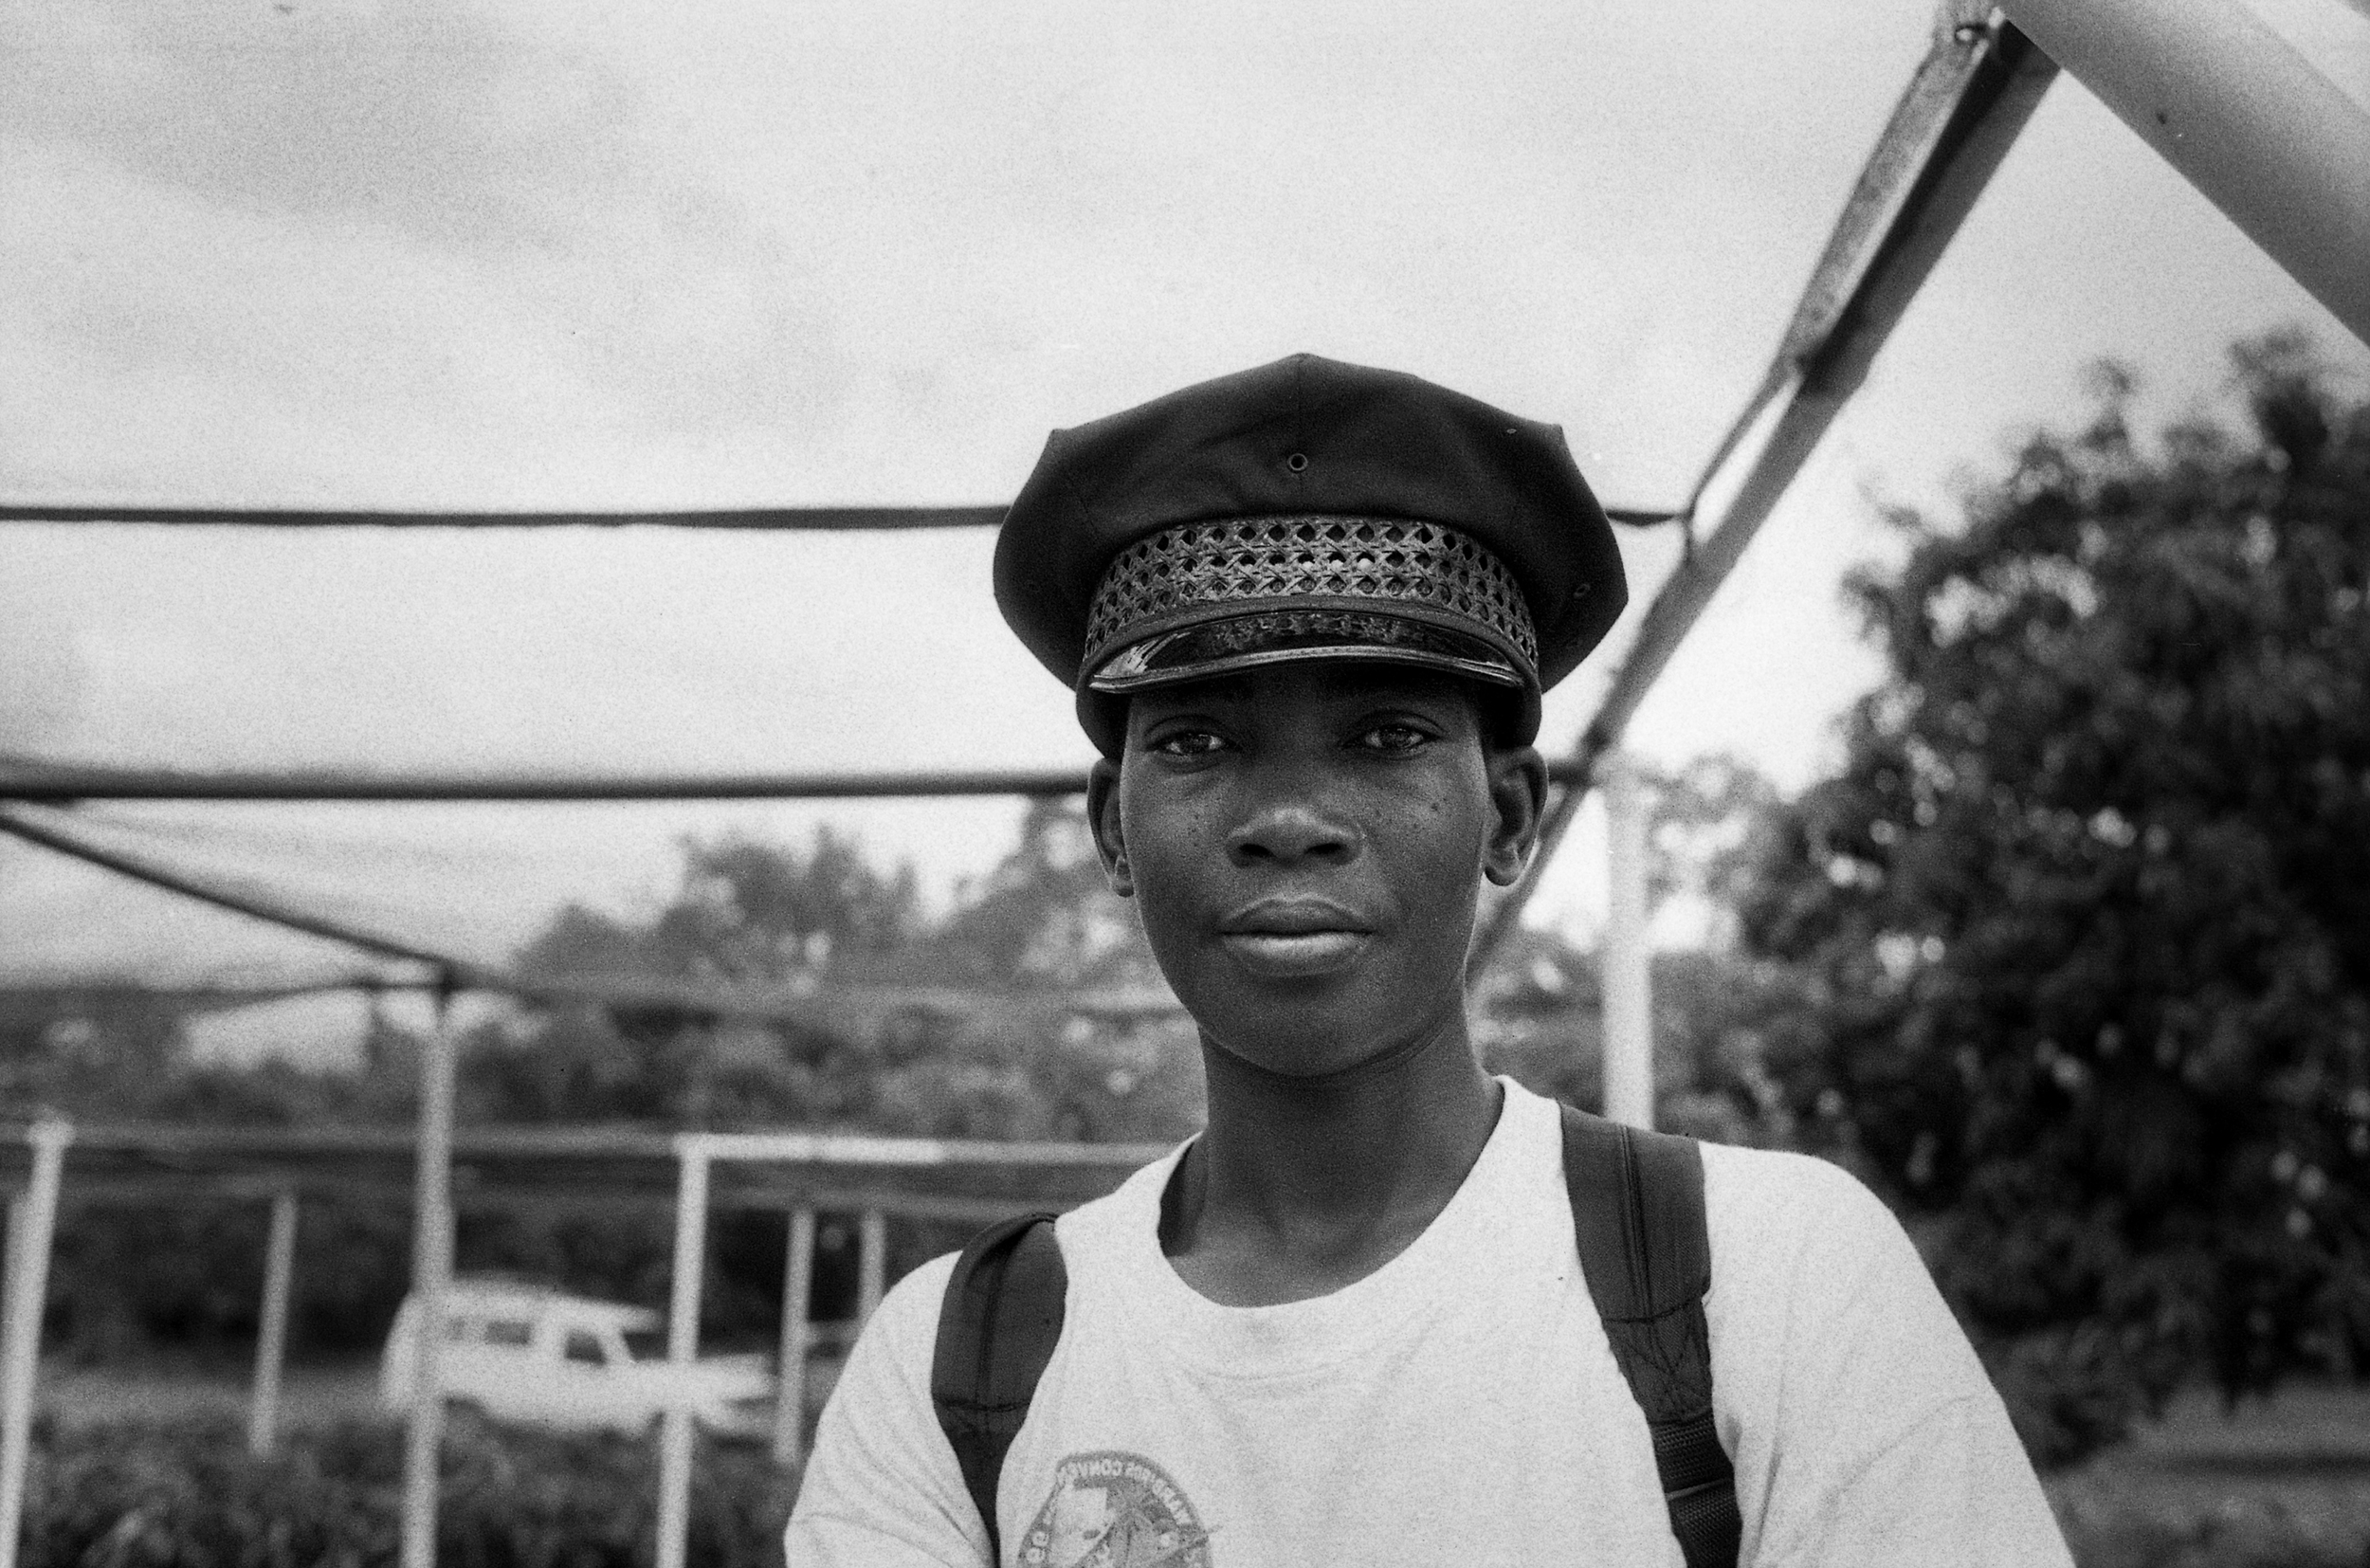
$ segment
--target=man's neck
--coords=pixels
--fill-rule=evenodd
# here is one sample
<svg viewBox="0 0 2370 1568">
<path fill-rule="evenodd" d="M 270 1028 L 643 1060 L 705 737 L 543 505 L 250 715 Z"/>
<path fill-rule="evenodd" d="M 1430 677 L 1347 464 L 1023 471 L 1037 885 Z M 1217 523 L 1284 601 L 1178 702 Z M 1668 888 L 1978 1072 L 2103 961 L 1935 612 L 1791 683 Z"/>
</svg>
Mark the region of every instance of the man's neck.
<svg viewBox="0 0 2370 1568">
<path fill-rule="evenodd" d="M 1181 1277 L 1200 1293 L 1226 1305 L 1269 1304 L 1327 1294 L 1371 1273 L 1410 1246 L 1454 1195 L 1494 1130 L 1504 1092 L 1475 1061 L 1460 1008 L 1431 1030 L 1381 1058 L 1321 1078 L 1293 1078 L 1267 1071 L 1205 1040 L 1209 1124 L 1173 1177 L 1162 1206 L 1160 1244 Z"/>
</svg>

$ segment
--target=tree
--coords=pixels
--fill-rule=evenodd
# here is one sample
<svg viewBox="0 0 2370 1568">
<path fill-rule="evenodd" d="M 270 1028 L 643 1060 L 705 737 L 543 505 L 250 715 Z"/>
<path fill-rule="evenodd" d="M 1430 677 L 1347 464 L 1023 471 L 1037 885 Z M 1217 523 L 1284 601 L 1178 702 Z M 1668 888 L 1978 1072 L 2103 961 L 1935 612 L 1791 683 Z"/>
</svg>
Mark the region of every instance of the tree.
<svg viewBox="0 0 2370 1568">
<path fill-rule="evenodd" d="M 574 903 L 560 908 L 518 956 L 517 966 L 527 974 L 605 982 L 657 978 L 738 985 L 816 986 L 891 962 L 921 927 L 918 890 L 910 865 L 884 872 L 867 859 L 860 844 L 826 824 L 803 849 L 740 835 L 683 841 L 684 868 L 675 894 L 645 921 L 621 920 Z M 675 1005 L 614 1006 L 555 1012 L 520 1027 L 481 1030 L 465 1057 L 463 1090 L 471 1115 L 495 1120 L 835 1121 L 861 1114 L 870 1066 L 859 1042 L 836 1030 L 806 1027 L 719 1028 Z"/>
<path fill-rule="evenodd" d="M 1860 573 L 1849 586 L 1888 664 L 1886 680 L 1849 715 L 1843 770 L 1772 816 L 1739 903 L 1749 949 L 1801 968 L 1806 1000 L 1776 1036 L 1769 1062 L 1807 1139 L 1854 1164 L 1906 1212 L 2041 1460 L 2066 1460 L 2118 1435 L 2179 1384 L 2207 1374 L 2232 1397 L 2300 1370 L 2363 1376 L 2370 1358 L 2370 408 L 2342 400 L 2302 339 L 2284 336 L 2234 350 L 2242 430 L 2195 417 L 2143 446 L 2129 429 L 2130 377 L 2104 367 L 2087 428 L 2032 436 L 2000 480 L 1971 492 L 1956 531 L 1899 512 L 1910 549 L 1897 573 Z"/>
<path fill-rule="evenodd" d="M 1074 801 L 1042 798 L 1030 802 L 1023 818 L 1018 844 L 989 876 L 969 888 L 926 946 L 925 961 L 939 974 L 1008 983 L 1020 979 L 1066 986 L 1158 983 L 1157 968 L 1130 903 L 1109 889 L 1082 805 Z"/>
<path fill-rule="evenodd" d="M 520 968 L 545 975 L 644 975 L 745 982 L 785 981 L 811 975 L 853 957 L 894 950 L 914 934 L 919 922 L 919 897 L 910 865 L 884 873 L 866 859 L 860 845 L 826 824 L 804 851 L 740 835 L 683 841 L 684 866 L 677 892 L 647 925 L 631 925 L 577 905 L 565 906 L 519 956 Z"/>
<path fill-rule="evenodd" d="M 46 1109 L 73 1116 L 109 1105 L 127 1092 L 146 1090 L 178 1065 L 185 1041 L 184 1021 L 175 1006 L 153 996 L 127 991 L 39 986 L 0 991 L 0 1114 L 27 1120 Z"/>
</svg>

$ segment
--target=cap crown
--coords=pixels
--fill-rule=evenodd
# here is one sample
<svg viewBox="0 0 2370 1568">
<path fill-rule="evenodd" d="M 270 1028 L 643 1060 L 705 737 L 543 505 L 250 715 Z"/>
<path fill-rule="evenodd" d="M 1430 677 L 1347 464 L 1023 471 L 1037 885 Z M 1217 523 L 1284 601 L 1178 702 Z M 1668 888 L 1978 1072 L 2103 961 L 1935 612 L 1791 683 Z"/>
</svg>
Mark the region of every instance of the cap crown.
<svg viewBox="0 0 2370 1568">
<path fill-rule="evenodd" d="M 1075 688 L 1083 682 L 1096 588 L 1115 557 L 1133 544 L 1179 524 L 1246 519 L 1393 518 L 1445 525 L 1478 541 L 1513 574 L 1537 633 L 1537 678 L 1543 688 L 1568 673 L 1613 623 L 1627 593 L 1612 530 L 1555 426 L 1522 419 L 1414 376 L 1303 355 L 1196 385 L 1084 426 L 1054 432 L 1005 520 L 995 551 L 996 601 L 1022 642 L 1058 678 Z"/>
</svg>

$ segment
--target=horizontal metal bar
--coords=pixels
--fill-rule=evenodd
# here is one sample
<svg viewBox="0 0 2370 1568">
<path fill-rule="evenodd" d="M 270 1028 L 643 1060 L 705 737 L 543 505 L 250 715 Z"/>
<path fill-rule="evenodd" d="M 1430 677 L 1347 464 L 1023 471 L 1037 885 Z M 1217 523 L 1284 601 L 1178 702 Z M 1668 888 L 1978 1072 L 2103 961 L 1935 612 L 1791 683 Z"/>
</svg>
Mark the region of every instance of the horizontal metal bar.
<svg viewBox="0 0 2370 1568">
<path fill-rule="evenodd" d="M 42 767 L 0 764 L 0 798 L 60 804 L 79 800 L 231 800 L 398 803 L 823 799 L 1075 794 L 1085 791 L 1087 765 L 1053 769 L 953 770 L 858 774 L 680 775 L 609 779 L 517 774 L 398 777 L 306 771 L 199 773 L 177 770 Z"/>
<path fill-rule="evenodd" d="M 463 529 L 640 526 L 747 531 L 900 531 L 923 529 L 997 527 L 1008 510 L 1004 505 L 789 507 L 654 511 L 457 511 L 209 506 L 110 505 L 0 502 L 0 522 L 325 528 L 348 527 Z M 1651 526 L 1678 516 L 1674 509 L 1606 508 L 1612 521 L 1631 526 Z"/>
<path fill-rule="evenodd" d="M 964 1140 L 827 1133 L 666 1132 L 634 1127 L 530 1124 L 456 1129 L 452 1153 L 456 1161 L 501 1159 L 556 1162 L 639 1159 L 665 1163 L 694 1153 L 718 1160 L 880 1170 L 957 1165 L 1016 1168 L 1047 1166 L 1132 1169 L 1167 1153 L 1171 1145 Z M 173 1158 L 244 1158 L 410 1157 L 416 1140 L 411 1127 L 230 1127 L 172 1123 L 75 1123 L 75 1149 L 81 1158 L 131 1153 Z M 0 1123 L 0 1144 L 27 1144 L 41 1123 Z"/>
<path fill-rule="evenodd" d="M 289 1179 L 269 1175 L 197 1177 L 176 1175 L 78 1176 L 69 1166 L 61 1202 L 74 1212 L 115 1207 L 187 1209 L 215 1205 L 253 1204 L 286 1191 L 306 1202 L 369 1203 L 408 1196 L 410 1176 L 408 1167 L 374 1178 L 365 1176 Z M 711 1191 L 712 1212 L 777 1212 L 802 1206 L 831 1214 L 851 1214 L 870 1208 L 901 1219 L 960 1221 L 975 1226 L 1035 1210 L 1065 1212 L 1103 1194 L 1100 1191 L 1033 1191 L 1005 1194 L 895 1191 L 861 1183 L 829 1182 L 790 1190 L 748 1189 L 725 1183 Z M 563 1187 L 473 1186 L 456 1193 L 454 1209 L 465 1213 L 560 1214 L 666 1213 L 673 1208 L 672 1185 L 627 1186 L 611 1183 L 599 1171 L 586 1171 Z M 1113 1172 L 1111 1180 L 1092 1184 L 1107 1191 L 1129 1172 Z"/>
<path fill-rule="evenodd" d="M 0 975 L 0 997 L 31 998 L 73 1002 L 95 998 L 133 995 L 173 1005 L 189 1012 L 219 1012 L 317 996 L 372 993 L 434 992 L 446 983 L 432 974 L 411 976 L 357 973 L 300 981 L 245 983 L 224 982 L 145 982 L 118 974 L 71 980 L 37 975 Z"/>
<path fill-rule="evenodd" d="M 700 1156 L 719 1160 L 859 1165 L 863 1166 L 1032 1165 L 1139 1166 L 1167 1152 L 1168 1145 L 1103 1145 L 1043 1142 L 1008 1143 L 845 1134 L 692 1132 L 674 1135 L 673 1143 L 678 1157 Z"/>
<path fill-rule="evenodd" d="M 703 775 L 691 775 L 603 778 L 497 774 L 396 777 L 306 772 L 274 773 L 47 767 L 0 763 L 0 799 L 57 805 L 82 801 L 288 801 L 409 803 L 591 802 L 934 798 L 957 796 L 1054 797 L 1085 793 L 1088 765 L 1048 769 L 921 771 L 868 774 Z M 1570 765 L 1550 765 L 1551 777 L 1570 775 Z"/>
<path fill-rule="evenodd" d="M 998 526 L 1006 506 L 790 507 L 658 511 L 471 511 L 64 504 L 0 502 L 0 522 L 129 523 L 301 528 L 343 527 L 409 528 L 520 528 L 642 526 L 745 531 L 893 531 Z"/>
</svg>

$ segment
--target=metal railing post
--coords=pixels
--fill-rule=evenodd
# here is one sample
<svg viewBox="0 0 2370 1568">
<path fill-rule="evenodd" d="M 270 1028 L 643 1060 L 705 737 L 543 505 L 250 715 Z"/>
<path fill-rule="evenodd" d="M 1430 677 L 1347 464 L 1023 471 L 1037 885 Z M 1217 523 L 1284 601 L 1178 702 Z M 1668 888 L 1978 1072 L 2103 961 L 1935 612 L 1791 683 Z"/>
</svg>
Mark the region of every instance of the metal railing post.
<svg viewBox="0 0 2370 1568">
<path fill-rule="evenodd" d="M 264 1280 L 247 1435 L 249 1453 L 266 1456 L 274 1448 L 284 1361 L 299 1215 L 298 1199 L 293 1192 L 281 1192 L 272 1198 L 270 1226 L 265 1249 Z"/>
<path fill-rule="evenodd" d="M 699 1135 L 685 1135 L 678 1140 L 679 1170 L 668 1333 L 668 1358 L 674 1379 L 663 1418 L 660 1487 L 655 1547 L 656 1568 L 684 1568 L 687 1552 L 691 1470 L 694 1445 L 693 1413 L 684 1398 L 690 1371 L 697 1358 L 710 1166 L 709 1149 Z"/>
<path fill-rule="evenodd" d="M 816 1229 L 814 1210 L 801 1206 L 789 1215 L 777 1389 L 772 1450 L 776 1462 L 788 1467 L 802 1460 L 806 1372 L 811 1340 L 808 1315 L 811 1299 Z"/>
<path fill-rule="evenodd" d="M 1653 1055 L 1648 877 L 1648 795 L 1634 761 L 1616 753 L 1603 770 L 1609 856 L 1608 917 L 1602 950 L 1602 1062 L 1604 1115 L 1610 1120 L 1650 1131 L 1654 1110 Z"/>
<path fill-rule="evenodd" d="M 439 1470 L 444 1414 L 440 1364 L 445 1335 L 444 1307 L 452 1266 L 451 1147 L 456 1047 L 451 1026 L 449 991 L 439 991 L 433 1026 L 423 1049 L 415 1168 L 412 1289 L 414 1336 L 405 1458 L 401 1568 L 435 1568 Z"/>
<path fill-rule="evenodd" d="M 867 1208 L 861 1212 L 859 1226 L 859 1269 L 858 1322 L 866 1324 L 884 1295 L 886 1262 L 886 1229 L 884 1212 L 880 1208 Z"/>
<path fill-rule="evenodd" d="M 5 1331 L 5 1387 L 0 1389 L 0 1568 L 17 1568 L 41 1329 L 65 1150 L 74 1136 L 70 1123 L 46 1117 L 27 1130 L 32 1159 L 25 1194 L 10 1204 Z"/>
</svg>

